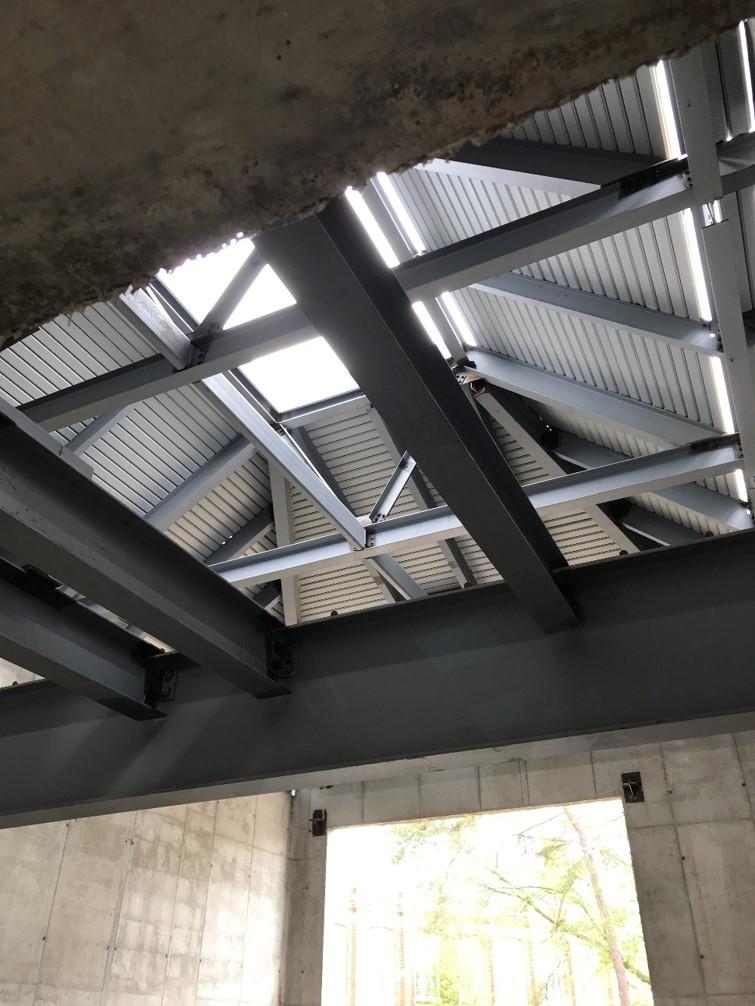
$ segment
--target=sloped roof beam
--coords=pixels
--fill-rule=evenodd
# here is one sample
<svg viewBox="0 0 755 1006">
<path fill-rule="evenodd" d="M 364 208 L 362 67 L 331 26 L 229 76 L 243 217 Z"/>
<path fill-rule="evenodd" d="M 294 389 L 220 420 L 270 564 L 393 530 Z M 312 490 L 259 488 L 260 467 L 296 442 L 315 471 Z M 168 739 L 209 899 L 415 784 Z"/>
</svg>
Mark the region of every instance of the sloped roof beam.
<svg viewBox="0 0 755 1006">
<path fill-rule="evenodd" d="M 99 414 L 124 407 L 238 367 L 256 356 L 292 346 L 316 335 L 311 325 L 298 307 L 289 307 L 277 312 L 219 332 L 193 361 L 182 367 L 176 367 L 161 354 L 88 380 L 26 404 L 21 410 L 48 431 L 88 419 Z"/>
<path fill-rule="evenodd" d="M 383 415 L 394 435 L 399 435 L 424 472 L 464 520 L 469 532 L 543 628 L 558 629 L 574 620 L 574 611 L 551 574 L 565 561 L 525 497 L 497 447 L 441 357 L 427 337 L 393 274 L 383 265 L 345 199 L 340 196 L 319 215 L 259 235 L 257 245 L 318 330 L 323 332 L 363 391 Z"/>
<path fill-rule="evenodd" d="M 630 303 L 514 273 L 507 273 L 475 284 L 476 288 L 485 293 L 503 297 L 509 300 L 531 303 L 544 310 L 573 316 L 585 321 L 629 331 L 642 337 L 666 342 L 712 356 L 720 356 L 716 335 L 709 326 L 693 319 L 683 318 Z"/>
<path fill-rule="evenodd" d="M 146 514 L 145 518 L 147 522 L 161 530 L 166 530 L 226 479 L 247 462 L 255 454 L 255 446 L 244 437 L 239 436 L 232 440 L 187 478 Z"/>
<path fill-rule="evenodd" d="M 509 185 L 558 193 L 573 198 L 646 168 L 654 163 L 654 157 L 523 140 L 507 137 L 498 137 L 479 145 L 468 143 L 448 159 L 433 159 L 418 166 L 422 170 L 488 181 L 498 184 Z"/>
<path fill-rule="evenodd" d="M 732 220 L 727 219 L 715 220 L 701 229 L 715 314 L 725 358 L 726 372 L 738 428 L 742 439 L 745 483 L 751 506 L 755 506 L 755 352 L 748 343 L 737 279 L 737 257 Z M 717 151 L 709 96 L 705 84 L 704 67 L 700 50 L 696 49 L 672 62 L 672 71 L 683 134 L 693 186 L 699 201 L 711 203 L 723 197 L 725 190 Z"/>
<path fill-rule="evenodd" d="M 664 410 L 533 367 L 486 350 L 476 349 L 468 351 L 468 364 L 461 369 L 471 379 L 483 379 L 490 383 L 548 406 L 554 406 L 589 415 L 607 425 L 664 447 L 704 440 L 716 435 L 716 431 L 712 428 Z"/>
<path fill-rule="evenodd" d="M 489 414 L 536 462 L 550 478 L 562 477 L 566 472 L 553 457 L 543 444 L 537 430 L 524 412 L 526 405 L 514 395 L 499 388 L 486 386 L 481 391 L 473 392 L 475 402 Z M 631 539 L 625 535 L 613 520 L 597 505 L 587 505 L 584 511 L 596 524 L 605 533 L 615 542 L 619 549 L 628 553 L 636 552 L 637 548 Z"/>
<path fill-rule="evenodd" d="M 207 564 L 219 563 L 233 558 L 246 549 L 253 545 L 272 528 L 274 523 L 272 506 L 265 506 L 217 548 L 207 560 Z"/>
<path fill-rule="evenodd" d="M 656 166 L 587 194 L 402 263 L 395 273 L 412 299 L 421 299 L 470 285 L 680 211 L 699 203 L 698 197 L 688 185 L 686 159 Z M 749 136 L 728 141 L 719 147 L 725 192 L 735 191 L 755 183 L 755 138 Z M 737 156 L 739 166 L 732 169 L 727 156 Z"/>
<path fill-rule="evenodd" d="M 87 426 L 70 440 L 67 445 L 69 450 L 78 455 L 85 453 L 96 442 L 124 419 L 132 410 L 133 406 L 126 406 L 102 414 L 93 419 Z"/>
</svg>

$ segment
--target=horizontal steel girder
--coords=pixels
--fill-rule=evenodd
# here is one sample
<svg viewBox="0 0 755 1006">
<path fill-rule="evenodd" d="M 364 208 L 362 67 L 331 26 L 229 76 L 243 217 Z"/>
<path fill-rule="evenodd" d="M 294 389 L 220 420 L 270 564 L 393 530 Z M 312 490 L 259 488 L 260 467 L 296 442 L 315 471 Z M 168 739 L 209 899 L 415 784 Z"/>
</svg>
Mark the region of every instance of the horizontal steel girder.
<svg viewBox="0 0 755 1006">
<path fill-rule="evenodd" d="M 264 630 L 271 624 L 247 600 L 178 546 L 129 510 L 58 455 L 57 444 L 14 408 L 0 401 L 0 543 L 22 562 L 36 567 L 132 623 L 214 673 L 225 677 L 237 686 L 261 696 L 280 692 L 281 688 L 268 678 Z"/>
<path fill-rule="evenodd" d="M 755 535 L 749 532 L 571 569 L 567 575 L 586 620 L 577 627 L 548 635 L 538 631 L 506 586 L 479 588 L 285 630 L 277 638 L 281 654 L 294 661 L 290 695 L 259 704 L 200 671 L 182 671 L 169 716 L 158 726 L 132 723 L 51 686 L 31 685 L 0 698 L 0 821 L 4 826 L 339 782 L 360 777 L 368 764 L 387 775 L 402 761 L 446 753 L 503 747 L 516 743 L 731 714 L 755 709 L 750 626 L 755 618 Z"/>
<path fill-rule="evenodd" d="M 52 585 L 42 588 L 22 573 L 3 563 L 0 581 L 0 656 L 64 688 L 81 694 L 115 711 L 135 719 L 153 719 L 162 715 L 145 703 L 145 664 L 136 658 L 137 638 L 55 590 Z"/>
<path fill-rule="evenodd" d="M 546 480 L 523 487 L 527 496 L 541 517 L 547 518 L 578 511 L 587 504 L 595 505 L 731 471 L 741 465 L 741 451 L 736 437 L 725 437 L 703 444 L 676 449 L 637 459 L 631 459 L 587 471 Z M 391 554 L 413 546 L 464 536 L 468 533 L 459 519 L 446 505 L 431 510 L 378 522 L 367 527 L 367 548 L 356 553 L 341 535 L 326 535 L 212 566 L 229 582 L 240 584 L 260 583 L 283 577 L 318 572 L 325 569 L 363 561 L 377 555 Z"/>
</svg>

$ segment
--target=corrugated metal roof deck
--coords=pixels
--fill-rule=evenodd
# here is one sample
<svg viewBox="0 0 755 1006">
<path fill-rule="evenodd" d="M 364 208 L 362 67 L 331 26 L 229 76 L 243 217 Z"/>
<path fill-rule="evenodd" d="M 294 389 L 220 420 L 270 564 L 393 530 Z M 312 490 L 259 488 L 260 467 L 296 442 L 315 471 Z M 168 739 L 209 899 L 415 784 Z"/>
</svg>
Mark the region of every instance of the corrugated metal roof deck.
<svg viewBox="0 0 755 1006">
<path fill-rule="evenodd" d="M 469 288 L 455 295 L 480 346 L 517 360 L 717 427 L 721 423 L 709 359 L 687 349 L 652 341 L 618 328 L 562 315 Z M 191 386 L 142 402 L 85 453 L 96 480 L 133 510 L 144 515 L 237 435 L 198 386 Z M 677 215 L 521 269 L 523 274 L 686 317 L 698 317 L 695 289 L 680 219 Z M 52 323 L 0 355 L 0 393 L 17 405 L 154 354 L 150 343 L 109 305 L 100 304 Z M 517 138 L 663 156 L 663 137 L 651 72 L 646 68 L 624 81 L 610 82 L 558 109 L 540 113 L 511 132 Z M 412 169 L 394 178 L 399 193 L 428 248 L 436 248 L 562 202 L 563 195 Z M 358 516 L 368 513 L 394 469 L 393 457 L 369 408 L 357 416 L 319 415 L 306 424 L 308 434 L 350 507 Z M 257 454 L 179 519 L 167 533 L 202 561 L 271 501 L 267 463 Z M 301 618 L 306 620 L 385 603 L 366 566 L 356 566 L 297 579 Z M 705 47 L 706 65 L 720 136 L 740 131 L 747 113 L 735 39 L 725 38 Z M 584 513 L 578 512 L 548 522 L 549 530 L 570 563 L 615 556 L 619 547 Z M 654 452 L 656 446 L 607 428 L 589 417 L 554 409 L 540 410 L 553 425 L 633 457 Z M 456 588 L 454 574 L 438 545 L 400 550 L 395 556 L 417 583 L 430 592 Z M 755 188 L 732 199 L 742 225 L 742 287 L 747 307 L 755 260 Z M 324 515 L 293 486 L 290 499 L 294 541 L 332 531 Z M 545 478 L 546 473 L 519 443 L 494 424 L 501 448 L 522 483 Z M 722 533 L 721 525 L 651 495 L 638 501 L 665 517 L 704 533 Z M 480 584 L 499 578 L 479 548 L 469 537 L 457 541 Z M 415 497 L 405 489 L 393 512 L 397 515 L 419 510 Z M 271 530 L 246 551 L 249 555 L 276 546 L 275 532 Z M 733 491 L 728 476 L 707 483 L 722 494 Z M 85 424 L 57 431 L 66 442 Z"/>
</svg>

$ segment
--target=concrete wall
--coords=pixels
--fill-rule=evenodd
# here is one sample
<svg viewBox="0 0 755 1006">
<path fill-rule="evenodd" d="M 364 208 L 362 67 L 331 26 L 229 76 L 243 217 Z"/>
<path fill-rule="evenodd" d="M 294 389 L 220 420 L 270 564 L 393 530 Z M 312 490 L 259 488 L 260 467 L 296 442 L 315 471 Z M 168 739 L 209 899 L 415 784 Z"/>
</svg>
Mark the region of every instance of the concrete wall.
<svg viewBox="0 0 755 1006">
<path fill-rule="evenodd" d="M 22 1006 L 208 1006 L 220 1002 L 234 1006 L 270 1006 L 279 1002 L 279 977 L 285 912 L 290 795 L 276 794 L 35 826 L 0 832 L 0 1003 Z"/>
<path fill-rule="evenodd" d="M 579 801 L 621 795 L 621 773 L 639 769 L 644 785 L 646 802 L 625 807 L 640 907 L 656 1006 L 755 1006 L 755 735 L 753 731 L 645 745 L 512 760 L 505 752 L 490 751 L 488 764 L 479 764 L 479 753 L 468 756 L 478 764 L 300 792 L 295 796 L 291 841 L 292 861 L 289 897 L 298 910 L 291 915 L 284 999 L 285 1006 L 320 1006 L 326 839 L 314 839 L 307 830 L 313 808 L 327 808 L 329 827 Z"/>
</svg>

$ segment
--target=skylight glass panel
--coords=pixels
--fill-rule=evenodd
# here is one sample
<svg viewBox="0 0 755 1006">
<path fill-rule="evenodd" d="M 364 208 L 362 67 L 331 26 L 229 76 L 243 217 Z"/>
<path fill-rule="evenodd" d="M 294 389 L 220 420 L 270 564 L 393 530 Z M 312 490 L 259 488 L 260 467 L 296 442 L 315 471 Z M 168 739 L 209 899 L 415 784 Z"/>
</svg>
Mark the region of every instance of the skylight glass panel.
<svg viewBox="0 0 755 1006">
<path fill-rule="evenodd" d="M 201 321 L 213 306 L 247 257 L 253 249 L 252 241 L 246 237 L 229 243 L 216 252 L 203 256 L 189 259 L 180 266 L 169 272 L 162 270 L 158 273 L 158 277 L 172 293 L 194 317 L 197 321 Z"/>
<path fill-rule="evenodd" d="M 282 412 L 357 390 L 357 385 L 338 357 L 323 337 L 317 337 L 294 346 L 261 357 L 241 367 L 241 371 L 278 411 Z"/>
<path fill-rule="evenodd" d="M 254 281 L 229 318 L 224 327 L 229 328 L 269 314 L 295 304 L 295 300 L 270 266 L 265 266 Z"/>
</svg>

